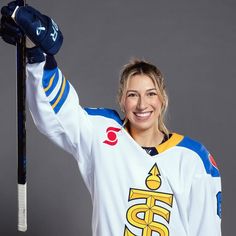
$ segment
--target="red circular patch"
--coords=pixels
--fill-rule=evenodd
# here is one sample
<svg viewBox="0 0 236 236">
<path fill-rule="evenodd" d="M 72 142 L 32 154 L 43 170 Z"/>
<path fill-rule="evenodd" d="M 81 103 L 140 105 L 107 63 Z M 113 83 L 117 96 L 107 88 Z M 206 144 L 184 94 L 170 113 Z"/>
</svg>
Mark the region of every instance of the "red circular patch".
<svg viewBox="0 0 236 236">
<path fill-rule="evenodd" d="M 117 139 L 116 133 L 112 131 L 110 132 L 108 132 L 107 136 L 110 141 L 113 141 Z"/>
<path fill-rule="evenodd" d="M 210 156 L 209 156 L 211 164 L 216 168 L 218 168 L 216 163 L 212 155 L 210 153 Z"/>
</svg>

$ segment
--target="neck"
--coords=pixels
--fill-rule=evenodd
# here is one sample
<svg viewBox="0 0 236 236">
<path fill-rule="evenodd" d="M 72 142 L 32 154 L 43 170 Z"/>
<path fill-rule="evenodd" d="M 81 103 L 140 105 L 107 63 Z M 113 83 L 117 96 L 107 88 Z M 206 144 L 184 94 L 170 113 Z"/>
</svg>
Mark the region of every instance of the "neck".
<svg viewBox="0 0 236 236">
<path fill-rule="evenodd" d="M 133 129 L 130 129 L 130 134 L 133 138 L 140 146 L 145 147 L 155 147 L 159 145 L 162 142 L 164 135 L 161 131 L 157 130 L 152 130 L 154 129 L 149 130 L 141 131 Z"/>
</svg>

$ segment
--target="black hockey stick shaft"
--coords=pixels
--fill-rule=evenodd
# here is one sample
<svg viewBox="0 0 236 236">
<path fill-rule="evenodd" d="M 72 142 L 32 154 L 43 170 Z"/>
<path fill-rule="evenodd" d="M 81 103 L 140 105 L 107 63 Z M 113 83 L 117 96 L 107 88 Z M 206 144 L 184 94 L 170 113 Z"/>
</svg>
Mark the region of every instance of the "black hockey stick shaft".
<svg viewBox="0 0 236 236">
<path fill-rule="evenodd" d="M 26 113 L 25 109 L 26 87 L 26 51 L 25 44 L 26 38 L 24 36 L 17 40 L 17 72 L 16 70 L 17 76 L 17 130 L 18 152 L 18 231 L 27 231 L 27 223 L 26 190 L 26 124 Z M 25 1 L 18 0 L 18 5 L 20 6 L 25 5 Z"/>
</svg>

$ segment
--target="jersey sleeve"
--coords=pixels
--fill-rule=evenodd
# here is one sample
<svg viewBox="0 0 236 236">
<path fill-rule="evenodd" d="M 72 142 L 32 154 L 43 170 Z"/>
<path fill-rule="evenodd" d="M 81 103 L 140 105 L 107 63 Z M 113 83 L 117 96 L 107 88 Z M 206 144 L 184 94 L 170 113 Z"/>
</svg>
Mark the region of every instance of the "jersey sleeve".
<svg viewBox="0 0 236 236">
<path fill-rule="evenodd" d="M 189 198 L 188 206 L 189 226 L 189 235 L 194 236 L 203 236 L 208 235 L 221 236 L 221 180 L 219 175 L 212 175 L 205 172 L 205 168 L 202 173 L 199 173 L 199 169 L 203 169 L 200 165 L 193 178 Z"/>
<path fill-rule="evenodd" d="M 192 155 L 194 161 L 191 164 L 192 169 L 191 174 L 191 184 L 189 189 L 187 207 L 188 217 L 188 235 L 195 236 L 204 236 L 208 235 L 217 236 L 221 236 L 221 178 L 219 170 L 213 157 L 203 144 L 197 141 L 185 136 L 184 139 L 177 145 L 190 150 L 189 159 Z"/>
<path fill-rule="evenodd" d="M 87 113 L 79 104 L 79 99 L 75 90 L 68 80 L 64 76 L 56 64 L 55 60 L 49 58 L 46 62 L 27 64 L 27 80 L 26 84 L 28 105 L 34 121 L 38 129 L 55 143 L 62 148 L 73 155 L 77 160 L 82 171 L 89 167 L 88 166 L 93 138 L 92 131 L 92 126 Z"/>
</svg>

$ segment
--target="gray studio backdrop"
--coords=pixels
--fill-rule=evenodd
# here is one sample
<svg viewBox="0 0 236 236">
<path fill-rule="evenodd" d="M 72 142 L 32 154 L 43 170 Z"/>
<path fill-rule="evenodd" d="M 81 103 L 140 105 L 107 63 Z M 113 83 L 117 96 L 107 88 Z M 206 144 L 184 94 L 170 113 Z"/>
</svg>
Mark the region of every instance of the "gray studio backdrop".
<svg viewBox="0 0 236 236">
<path fill-rule="evenodd" d="M 71 82 L 79 93 L 81 104 L 85 106 L 118 108 L 116 101 L 116 94 L 120 69 L 130 58 L 135 57 L 143 58 L 156 64 L 164 73 L 170 99 L 170 104 L 168 116 L 168 124 L 171 130 L 188 135 L 203 142 L 213 154 L 222 174 L 223 196 L 223 219 L 222 223 L 223 235 L 228 236 L 235 235 L 234 230 L 236 205 L 234 200 L 236 193 L 235 181 L 236 177 L 235 141 L 234 137 L 235 129 L 235 113 L 236 101 L 234 97 L 236 81 L 236 45 L 236 0 L 230 0 L 171 0 L 114 0 L 84 1 L 72 0 L 68 1 L 46 0 L 35 1 L 31 0 L 29 3 L 45 13 L 53 17 L 60 26 L 64 34 L 64 43 L 63 47 L 57 56 L 58 63 L 65 75 Z M 17 213 L 16 170 L 17 166 L 16 149 L 16 100 L 15 73 L 15 48 L 0 41 L 0 71 L 1 75 L 0 98 L 0 128 L 1 132 L 0 153 L 0 236 L 7 236 L 23 235 L 28 236 L 76 236 L 80 235 L 91 236 L 91 220 L 92 210 L 90 197 L 81 178 L 76 162 L 71 156 L 55 146 L 36 130 L 29 113 L 27 113 L 28 217 L 28 230 L 25 234 L 17 232 Z M 8 1 L 0 1 L 1 6 Z"/>
</svg>

